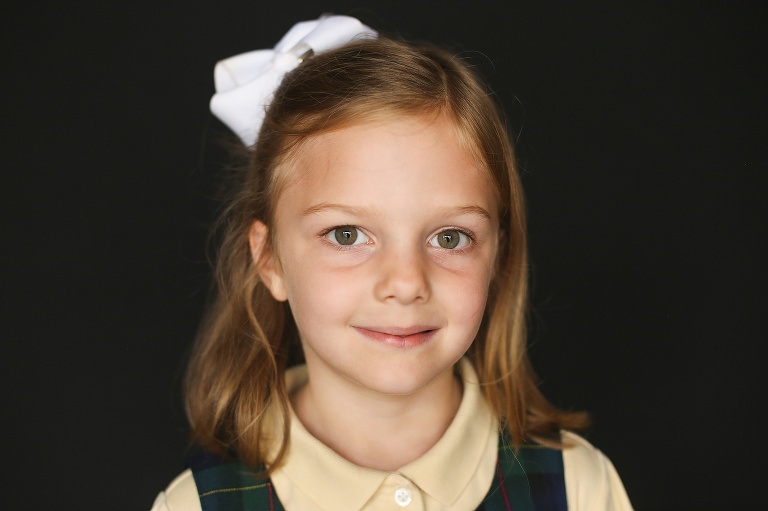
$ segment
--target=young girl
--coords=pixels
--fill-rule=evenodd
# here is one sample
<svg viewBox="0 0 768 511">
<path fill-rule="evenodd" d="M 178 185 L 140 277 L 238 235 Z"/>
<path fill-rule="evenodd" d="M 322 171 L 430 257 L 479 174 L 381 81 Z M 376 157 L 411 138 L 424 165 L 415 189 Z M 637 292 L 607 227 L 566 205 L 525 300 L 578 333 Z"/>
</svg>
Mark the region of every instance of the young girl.
<svg viewBox="0 0 768 511">
<path fill-rule="evenodd" d="M 153 510 L 489 510 L 631 510 L 618 476 L 607 458 L 571 431 L 585 426 L 584 415 L 557 411 L 540 393 L 526 353 L 525 316 L 527 276 L 524 205 L 510 141 L 489 92 L 459 58 L 443 51 L 380 38 L 355 19 L 335 16 L 296 25 L 272 51 L 252 52 L 219 64 L 212 108 L 251 148 L 249 169 L 225 213 L 226 226 L 217 264 L 217 295 L 201 330 L 186 376 L 186 405 L 194 443 L 202 448 L 185 471 L 157 498 Z"/>
</svg>

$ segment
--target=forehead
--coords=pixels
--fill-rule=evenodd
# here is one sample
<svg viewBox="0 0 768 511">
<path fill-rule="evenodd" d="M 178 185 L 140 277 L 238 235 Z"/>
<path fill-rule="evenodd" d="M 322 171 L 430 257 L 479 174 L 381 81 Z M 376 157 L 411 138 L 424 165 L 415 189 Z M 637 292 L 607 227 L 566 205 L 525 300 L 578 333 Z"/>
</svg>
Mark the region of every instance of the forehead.
<svg viewBox="0 0 768 511">
<path fill-rule="evenodd" d="M 278 202 L 287 194 L 291 201 L 318 200 L 327 196 L 351 200 L 362 199 L 361 192 L 377 192 L 365 197 L 368 201 L 419 200 L 412 195 L 419 192 L 425 195 L 420 201 L 441 197 L 483 203 L 491 210 L 497 209 L 495 189 L 486 166 L 481 163 L 453 122 L 444 116 L 402 116 L 357 123 L 309 137 L 287 158 L 278 170 L 283 182 Z"/>
</svg>

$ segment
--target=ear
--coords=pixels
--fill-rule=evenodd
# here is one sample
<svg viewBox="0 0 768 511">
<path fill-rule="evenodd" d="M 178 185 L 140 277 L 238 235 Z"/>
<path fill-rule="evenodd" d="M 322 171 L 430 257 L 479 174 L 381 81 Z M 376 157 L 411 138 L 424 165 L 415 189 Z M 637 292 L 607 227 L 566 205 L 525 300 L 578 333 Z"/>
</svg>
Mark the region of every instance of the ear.
<svg viewBox="0 0 768 511">
<path fill-rule="evenodd" d="M 274 251 L 271 247 L 268 239 L 269 231 L 267 226 L 263 222 L 256 220 L 251 226 L 249 233 L 249 242 L 252 259 L 261 280 L 277 301 L 287 301 L 287 295 L 281 267 Z"/>
</svg>

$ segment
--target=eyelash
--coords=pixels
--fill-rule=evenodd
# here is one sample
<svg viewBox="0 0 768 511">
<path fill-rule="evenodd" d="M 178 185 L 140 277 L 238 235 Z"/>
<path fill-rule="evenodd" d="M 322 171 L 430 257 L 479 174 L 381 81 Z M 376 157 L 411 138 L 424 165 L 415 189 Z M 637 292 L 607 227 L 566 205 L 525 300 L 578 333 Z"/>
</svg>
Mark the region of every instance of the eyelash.
<svg viewBox="0 0 768 511">
<path fill-rule="evenodd" d="M 428 239 L 427 244 L 432 247 L 440 249 L 445 252 L 457 254 L 466 252 L 471 246 L 475 244 L 476 240 L 475 236 L 469 231 L 462 228 L 451 226 L 447 226 L 439 230 Z M 430 241 L 441 233 L 447 231 L 455 231 L 468 238 L 467 245 L 461 248 L 450 249 L 432 245 Z M 329 235 L 338 229 L 347 228 L 353 228 L 370 240 L 369 236 L 365 231 L 354 225 L 346 224 L 348 225 L 340 225 L 332 227 L 323 231 L 319 235 L 320 239 L 337 250 L 343 251 L 353 249 L 361 245 L 367 245 L 367 242 L 349 245 L 343 245 L 332 241 L 328 239 Z"/>
<path fill-rule="evenodd" d="M 320 233 L 319 236 L 321 240 L 336 250 L 343 251 L 351 250 L 362 245 L 367 245 L 370 238 L 365 231 L 354 225 L 347 224 L 345 225 L 338 225 L 325 230 Z M 367 238 L 367 242 L 349 245 L 343 245 L 339 243 L 335 243 L 329 239 L 329 235 L 335 231 L 344 228 L 350 228 L 358 231 L 358 236 L 361 234 Z"/>
<path fill-rule="evenodd" d="M 470 231 L 459 227 L 449 226 L 441 229 L 428 239 L 428 244 L 434 248 L 438 248 L 447 253 L 460 254 L 467 251 L 475 244 L 476 238 Z M 466 246 L 450 249 L 437 246 L 431 245 L 431 240 L 445 231 L 455 231 L 464 236 L 468 239 Z"/>
</svg>

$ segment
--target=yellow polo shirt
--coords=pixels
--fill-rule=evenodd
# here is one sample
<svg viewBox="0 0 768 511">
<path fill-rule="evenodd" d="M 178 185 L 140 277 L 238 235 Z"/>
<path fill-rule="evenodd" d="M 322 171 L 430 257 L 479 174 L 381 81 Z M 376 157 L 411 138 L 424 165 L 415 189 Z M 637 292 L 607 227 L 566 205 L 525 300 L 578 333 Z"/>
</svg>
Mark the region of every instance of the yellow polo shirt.
<svg viewBox="0 0 768 511">
<path fill-rule="evenodd" d="M 427 453 L 396 471 L 386 472 L 360 467 L 344 459 L 312 436 L 292 412 L 290 450 L 285 463 L 270 476 L 279 499 L 287 511 L 412 511 L 475 510 L 488 493 L 493 479 L 498 453 L 497 422 L 482 396 L 475 371 L 465 358 L 458 366 L 465 388 L 457 414 L 443 436 Z M 623 511 L 632 510 L 620 480 L 609 460 L 583 439 L 566 432 L 563 436 L 574 446 L 564 451 L 566 490 L 569 510 Z M 152 511 L 202 511 L 191 470 L 187 470 L 174 480 L 156 499 Z M 288 392 L 293 392 L 307 382 L 306 368 L 302 366 L 287 371 Z"/>
</svg>

